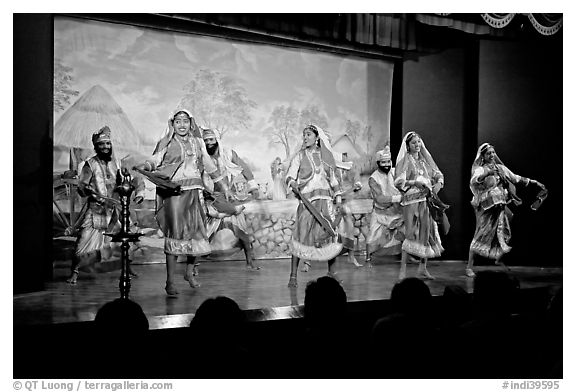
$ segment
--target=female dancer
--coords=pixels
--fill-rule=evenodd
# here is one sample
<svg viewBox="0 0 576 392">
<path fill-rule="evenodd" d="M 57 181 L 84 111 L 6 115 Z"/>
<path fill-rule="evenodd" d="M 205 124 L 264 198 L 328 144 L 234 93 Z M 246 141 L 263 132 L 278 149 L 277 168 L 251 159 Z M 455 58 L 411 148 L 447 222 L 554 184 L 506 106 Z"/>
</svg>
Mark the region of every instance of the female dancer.
<svg viewBox="0 0 576 392">
<path fill-rule="evenodd" d="M 286 184 L 301 198 L 297 211 L 295 227 L 293 231 L 291 272 L 288 287 L 296 287 L 298 266 L 300 259 L 320 261 L 328 261 L 328 275 L 336 278 L 335 266 L 336 256 L 342 251 L 342 244 L 337 241 L 338 237 L 330 227 L 334 228 L 335 211 L 333 204 L 334 198 L 338 209 L 341 204 L 341 190 L 335 174 L 336 165 L 332 151 L 326 135 L 322 129 L 313 125 L 307 125 L 303 131 L 303 147 L 294 157 L 287 172 Z M 302 198 L 311 203 L 303 203 Z"/>
<path fill-rule="evenodd" d="M 504 165 L 497 155 L 493 146 L 488 143 L 484 143 L 478 148 L 471 172 L 470 188 L 473 194 L 472 204 L 476 217 L 476 227 L 474 236 L 470 246 L 468 263 L 465 272 L 468 277 L 475 277 L 473 270 L 474 254 L 478 254 L 487 258 L 495 260 L 495 264 L 500 264 L 500 259 L 503 255 L 511 250 L 509 243 L 511 237 L 510 222 L 513 215 L 507 205 L 512 202 L 520 205 L 521 201 L 516 195 L 514 184 L 520 183 L 526 185 L 533 183 L 544 189 L 543 185 L 537 181 L 514 174 Z"/>
<path fill-rule="evenodd" d="M 402 202 L 405 227 L 405 239 L 402 246 L 402 254 L 399 280 L 403 280 L 406 275 L 406 266 L 409 254 L 421 259 L 418 270 L 418 277 L 426 279 L 435 279 L 428 271 L 426 266 L 428 258 L 437 257 L 443 252 L 437 224 L 433 217 L 430 205 L 431 199 L 437 199 L 436 195 L 444 185 L 444 178 L 424 144 L 420 136 L 415 132 L 411 131 L 405 135 L 396 161 L 395 186 L 402 192 Z"/>
<path fill-rule="evenodd" d="M 166 255 L 166 265 L 167 277 L 165 289 L 168 296 L 175 296 L 179 293 L 173 280 L 178 256 L 187 256 L 187 265 L 184 277 L 193 289 L 200 286 L 196 278 L 198 271 L 197 257 L 211 253 L 206 226 L 206 208 L 203 195 L 204 185 L 202 179 L 203 172 L 210 176 L 219 187 L 226 199 L 230 199 L 230 193 L 217 167 L 209 156 L 199 130 L 191 114 L 186 110 L 179 110 L 170 117 L 166 131 L 156 146 L 152 160 L 136 167 L 141 170 L 153 172 L 156 176 L 164 178 L 179 186 L 177 193 L 157 186 L 156 209 L 156 218 L 165 237 L 164 251 Z"/>
</svg>

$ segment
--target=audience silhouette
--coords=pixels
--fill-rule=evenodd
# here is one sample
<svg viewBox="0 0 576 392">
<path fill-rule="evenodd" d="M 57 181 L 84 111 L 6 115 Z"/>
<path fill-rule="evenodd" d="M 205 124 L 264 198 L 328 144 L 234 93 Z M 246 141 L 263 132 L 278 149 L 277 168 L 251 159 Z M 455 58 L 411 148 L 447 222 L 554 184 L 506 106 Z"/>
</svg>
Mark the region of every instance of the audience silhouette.
<svg viewBox="0 0 576 392">
<path fill-rule="evenodd" d="M 391 297 L 392 313 L 377 320 L 372 330 L 371 355 L 370 371 L 373 376 L 387 378 L 435 378 L 435 367 L 429 357 L 430 352 L 434 352 L 437 332 L 434 320 L 431 316 L 432 297 L 429 289 L 425 282 L 412 276 L 401 281 L 393 287 Z"/>
</svg>

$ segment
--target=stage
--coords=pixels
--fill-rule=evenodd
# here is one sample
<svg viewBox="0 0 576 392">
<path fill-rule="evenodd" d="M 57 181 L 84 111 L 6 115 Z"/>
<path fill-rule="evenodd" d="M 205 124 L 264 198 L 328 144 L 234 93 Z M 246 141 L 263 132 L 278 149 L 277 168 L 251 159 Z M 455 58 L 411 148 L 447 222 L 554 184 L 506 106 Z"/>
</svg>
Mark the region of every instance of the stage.
<svg viewBox="0 0 576 392">
<path fill-rule="evenodd" d="M 141 305 L 149 320 L 151 329 L 177 328 L 187 326 L 201 303 L 208 298 L 218 296 L 227 296 L 235 300 L 243 310 L 247 310 L 253 320 L 283 319 L 301 316 L 301 305 L 303 305 L 306 282 L 327 274 L 326 262 L 314 262 L 309 272 L 298 272 L 299 287 L 290 290 L 287 286 L 290 268 L 290 258 L 257 260 L 263 269 L 256 271 L 247 270 L 244 260 L 206 261 L 201 264 L 199 279 L 202 286 L 193 290 L 183 278 L 185 263 L 178 264 L 176 285 L 181 294 L 176 298 L 167 297 L 164 290 L 166 276 L 165 265 L 161 263 L 133 264 L 138 277 L 131 279 L 130 298 Z M 55 264 L 53 281 L 46 282 L 44 291 L 15 295 L 13 299 L 14 327 L 73 323 L 93 320 L 98 309 L 107 302 L 119 297 L 119 270 L 100 273 L 81 273 L 77 285 L 69 285 L 65 280 L 69 273 L 69 267 Z M 347 262 L 345 256 L 339 256 L 337 266 L 349 302 L 356 303 L 388 299 L 398 274 L 399 264 L 397 257 L 374 258 L 374 268 L 357 268 Z M 465 262 L 454 260 L 431 260 L 429 264 L 429 270 L 436 280 L 426 282 L 434 296 L 441 295 L 447 285 L 459 285 L 471 294 L 474 280 L 464 275 Z M 545 268 L 512 266 L 508 272 L 519 281 L 521 289 L 562 286 L 562 268 Z M 416 275 L 417 263 L 408 264 L 408 277 Z M 476 270 L 506 270 L 497 266 L 479 266 Z M 364 256 L 358 254 L 357 259 L 364 264 Z"/>
</svg>

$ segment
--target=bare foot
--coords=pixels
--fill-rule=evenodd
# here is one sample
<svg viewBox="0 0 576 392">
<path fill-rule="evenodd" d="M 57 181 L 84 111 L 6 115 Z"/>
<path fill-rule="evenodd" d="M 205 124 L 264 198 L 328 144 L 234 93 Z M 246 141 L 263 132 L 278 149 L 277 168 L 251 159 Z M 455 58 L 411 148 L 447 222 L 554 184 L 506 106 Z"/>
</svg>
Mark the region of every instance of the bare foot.
<svg viewBox="0 0 576 392">
<path fill-rule="evenodd" d="M 290 288 L 294 288 L 298 286 L 297 279 L 295 276 L 290 276 L 290 278 L 288 284 L 289 289 Z"/>
<path fill-rule="evenodd" d="M 76 285 L 77 283 L 78 276 L 78 272 L 72 272 L 71 276 L 66 280 L 66 282 L 72 285 Z"/>
<path fill-rule="evenodd" d="M 363 266 L 364 265 L 360 264 L 354 256 L 351 256 L 353 257 L 348 259 L 350 263 L 354 265 L 354 266 L 358 268 Z"/>
<path fill-rule="evenodd" d="M 343 279 L 340 278 L 336 272 L 328 272 L 327 275 L 328 276 L 334 279 L 340 283 L 341 285 L 344 282 Z"/>
<path fill-rule="evenodd" d="M 176 297 L 179 293 L 179 292 L 176 288 L 175 284 L 174 284 L 171 282 L 166 282 L 165 290 L 168 296 L 171 297 Z"/>
<path fill-rule="evenodd" d="M 247 269 L 250 270 L 254 271 L 259 270 L 263 269 L 261 268 L 263 267 L 255 265 L 252 261 L 252 263 L 248 263 L 247 265 Z"/>
<path fill-rule="evenodd" d="M 133 278 L 137 278 L 139 276 L 138 273 L 136 273 L 130 266 L 128 269 L 129 276 Z"/>
<path fill-rule="evenodd" d="M 188 273 L 184 275 L 184 280 L 186 280 L 189 284 L 191 288 L 197 288 L 201 287 L 201 285 L 196 279 L 194 274 L 192 273 Z"/>
<path fill-rule="evenodd" d="M 427 270 L 428 269 L 422 269 L 424 270 L 419 270 L 417 276 L 422 279 L 429 280 L 435 280 L 435 277 L 430 274 Z"/>
</svg>

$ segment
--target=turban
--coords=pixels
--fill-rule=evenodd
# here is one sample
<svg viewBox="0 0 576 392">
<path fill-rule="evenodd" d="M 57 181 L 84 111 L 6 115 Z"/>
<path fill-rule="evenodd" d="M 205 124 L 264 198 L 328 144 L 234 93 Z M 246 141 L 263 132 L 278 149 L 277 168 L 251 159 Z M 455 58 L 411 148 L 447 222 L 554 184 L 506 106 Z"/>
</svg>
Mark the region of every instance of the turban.
<svg viewBox="0 0 576 392">
<path fill-rule="evenodd" d="M 202 135 L 203 139 L 210 138 L 208 137 L 213 137 L 218 139 L 218 138 L 214 130 L 210 129 L 206 128 L 208 129 L 203 129 Z"/>
<path fill-rule="evenodd" d="M 389 146 L 385 146 L 384 149 L 376 152 L 376 161 L 384 161 L 391 160 L 391 155 Z"/>
<path fill-rule="evenodd" d="M 95 145 L 100 142 L 107 141 L 111 141 L 111 132 L 108 126 L 105 126 L 93 133 L 92 138 L 92 143 Z"/>
</svg>

